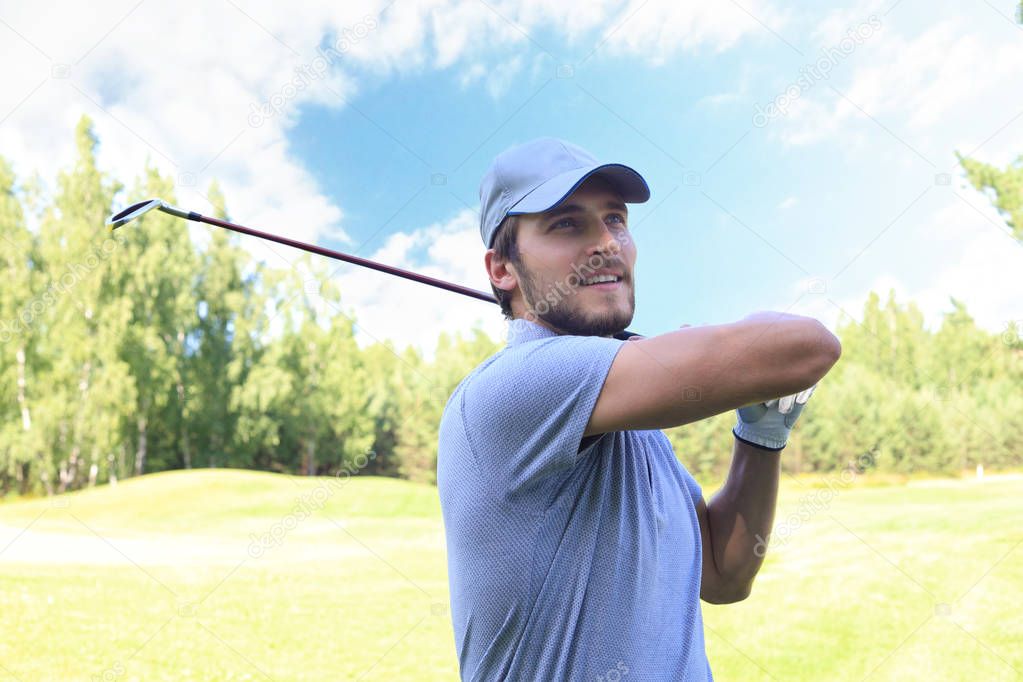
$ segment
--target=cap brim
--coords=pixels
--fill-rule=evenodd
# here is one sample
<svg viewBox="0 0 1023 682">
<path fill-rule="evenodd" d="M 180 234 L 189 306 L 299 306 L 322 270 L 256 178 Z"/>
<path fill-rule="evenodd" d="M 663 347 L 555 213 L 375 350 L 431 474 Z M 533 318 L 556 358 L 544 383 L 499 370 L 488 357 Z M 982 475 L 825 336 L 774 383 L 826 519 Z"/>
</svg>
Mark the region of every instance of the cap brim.
<svg viewBox="0 0 1023 682">
<path fill-rule="evenodd" d="M 642 203 L 650 199 L 650 191 L 646 182 L 640 174 L 630 167 L 620 164 L 604 164 L 599 166 L 577 168 L 554 177 L 537 187 L 510 208 L 507 214 L 512 215 L 543 212 L 557 206 L 588 178 L 594 175 L 599 175 L 607 179 L 616 189 L 625 203 Z"/>
</svg>

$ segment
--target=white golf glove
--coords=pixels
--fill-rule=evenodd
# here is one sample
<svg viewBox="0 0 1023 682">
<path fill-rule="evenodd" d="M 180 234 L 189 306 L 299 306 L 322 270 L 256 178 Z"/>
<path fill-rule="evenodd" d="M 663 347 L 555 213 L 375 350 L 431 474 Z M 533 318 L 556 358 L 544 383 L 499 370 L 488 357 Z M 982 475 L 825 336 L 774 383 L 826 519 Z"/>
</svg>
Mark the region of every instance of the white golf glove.
<svg viewBox="0 0 1023 682">
<path fill-rule="evenodd" d="M 817 385 L 816 384 L 799 393 L 739 408 L 736 410 L 738 419 L 732 433 L 740 439 L 769 450 L 780 450 L 785 447 L 791 430 Z"/>
</svg>

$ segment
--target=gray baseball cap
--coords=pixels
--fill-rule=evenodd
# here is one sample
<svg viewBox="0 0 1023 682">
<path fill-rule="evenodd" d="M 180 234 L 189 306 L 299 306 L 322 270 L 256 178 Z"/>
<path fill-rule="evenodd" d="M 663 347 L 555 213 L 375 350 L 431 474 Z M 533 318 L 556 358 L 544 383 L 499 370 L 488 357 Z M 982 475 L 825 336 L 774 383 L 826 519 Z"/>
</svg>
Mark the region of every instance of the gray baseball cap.
<svg viewBox="0 0 1023 682">
<path fill-rule="evenodd" d="M 481 236 L 487 248 L 491 248 L 495 233 L 505 216 L 546 211 L 560 203 L 591 175 L 597 174 L 605 178 L 615 187 L 626 203 L 641 203 L 650 199 L 650 190 L 644 178 L 634 169 L 619 163 L 600 163 L 592 154 L 572 143 L 554 137 L 543 137 L 509 148 L 497 155 L 483 177 L 480 188 L 481 216 L 480 226 Z"/>
</svg>

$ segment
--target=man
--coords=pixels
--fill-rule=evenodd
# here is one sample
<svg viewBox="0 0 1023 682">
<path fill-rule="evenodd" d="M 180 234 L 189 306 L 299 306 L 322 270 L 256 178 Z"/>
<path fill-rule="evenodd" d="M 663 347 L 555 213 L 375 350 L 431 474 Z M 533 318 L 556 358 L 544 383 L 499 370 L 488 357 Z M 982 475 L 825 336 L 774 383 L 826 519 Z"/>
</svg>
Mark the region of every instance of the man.
<svg viewBox="0 0 1023 682">
<path fill-rule="evenodd" d="M 745 599 L 762 562 L 776 503 L 781 449 L 810 392 L 841 355 L 840 343 L 817 320 L 763 311 L 731 324 L 687 328 L 650 338 L 614 339 L 633 320 L 636 247 L 629 233 L 627 204 L 647 201 L 651 193 L 639 173 L 622 164 L 601 164 L 586 151 L 562 139 L 542 138 L 509 149 L 497 156 L 481 183 L 481 230 L 490 280 L 509 323 L 508 345 L 475 368 L 457 387 L 445 407 L 439 434 L 438 485 L 446 532 L 453 627 L 462 680 L 712 680 L 705 650 L 700 598 L 717 605 Z M 731 469 L 724 487 L 706 504 L 699 485 L 677 459 L 663 430 L 732 409 L 738 410 Z M 683 296 L 694 295 L 681 281 L 665 281 Z"/>
</svg>

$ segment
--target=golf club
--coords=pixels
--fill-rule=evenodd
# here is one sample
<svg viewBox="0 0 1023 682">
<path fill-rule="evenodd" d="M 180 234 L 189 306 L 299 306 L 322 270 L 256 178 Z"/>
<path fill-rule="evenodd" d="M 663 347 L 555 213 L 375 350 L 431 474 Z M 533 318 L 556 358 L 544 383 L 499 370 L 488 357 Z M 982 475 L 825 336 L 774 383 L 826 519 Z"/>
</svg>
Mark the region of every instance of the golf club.
<svg viewBox="0 0 1023 682">
<path fill-rule="evenodd" d="M 222 220 L 205 216 L 193 211 L 186 211 L 171 205 L 161 199 L 155 198 L 136 203 L 113 215 L 106 222 L 111 231 L 134 220 L 155 209 L 182 219 L 200 222 L 268 240 L 338 260 L 369 268 L 492 303 L 499 303 L 493 295 L 484 292 L 374 261 L 294 240 Z M 619 339 L 624 340 L 637 334 L 628 331 L 624 331 L 614 336 Z"/>
</svg>

